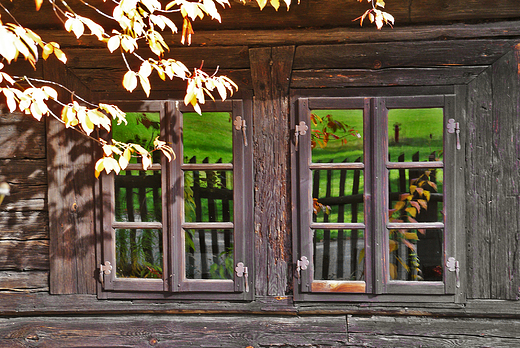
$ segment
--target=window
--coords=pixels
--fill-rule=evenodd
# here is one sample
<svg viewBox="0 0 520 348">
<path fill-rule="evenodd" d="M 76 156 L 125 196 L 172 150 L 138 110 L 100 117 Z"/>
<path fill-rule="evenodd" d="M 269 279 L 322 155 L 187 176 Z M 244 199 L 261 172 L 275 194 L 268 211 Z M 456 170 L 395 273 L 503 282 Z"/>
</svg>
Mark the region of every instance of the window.
<svg viewBox="0 0 520 348">
<path fill-rule="evenodd" d="M 114 127 L 112 137 L 117 140 L 136 143 L 149 147 L 158 134 L 172 146 L 177 157 L 170 162 L 163 156 L 154 156 L 154 165 L 144 172 L 140 163 L 132 163 L 118 175 L 106 175 L 102 178 L 103 196 L 103 260 L 113 268 L 104 274 L 102 298 L 158 298 L 247 300 L 252 298 L 252 265 L 250 236 L 252 229 L 252 153 L 247 126 L 251 124 L 250 102 L 239 100 L 205 104 L 201 116 L 180 102 L 150 102 L 122 105 L 128 113 L 129 126 Z M 125 134 L 140 134 L 131 139 Z"/>
<path fill-rule="evenodd" d="M 396 295 L 404 295 L 400 299 L 404 301 L 432 301 L 432 295 L 443 295 L 433 301 L 453 301 L 456 288 L 460 286 L 459 259 L 456 254 L 455 186 L 458 133 L 448 133 L 448 121 L 454 127 L 455 94 L 451 91 L 438 94 L 415 96 L 384 96 L 384 90 L 378 90 L 369 97 L 332 97 L 314 96 L 312 91 L 295 93 L 293 118 L 295 122 L 294 167 L 293 181 L 300 183 L 293 191 L 293 200 L 297 203 L 293 222 L 298 248 L 296 255 L 297 276 L 295 300 L 321 300 L 376 301 L 394 300 Z"/>
</svg>

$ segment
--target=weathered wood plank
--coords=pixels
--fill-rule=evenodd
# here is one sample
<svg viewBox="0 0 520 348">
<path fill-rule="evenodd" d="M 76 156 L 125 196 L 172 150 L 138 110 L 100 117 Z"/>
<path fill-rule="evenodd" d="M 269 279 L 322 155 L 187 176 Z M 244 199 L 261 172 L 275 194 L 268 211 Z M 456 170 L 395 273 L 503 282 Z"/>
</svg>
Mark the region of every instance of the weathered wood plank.
<svg viewBox="0 0 520 348">
<path fill-rule="evenodd" d="M 126 99 L 148 99 L 143 91 L 139 88 L 130 93 L 123 88 L 122 83 L 123 77 L 127 70 L 120 69 L 113 70 L 95 69 L 73 69 L 74 74 L 94 92 L 98 92 L 104 96 L 104 98 L 114 95 L 117 100 Z M 152 89 L 149 99 L 160 98 L 178 98 L 182 99 L 184 97 L 187 85 L 186 81 L 176 78 L 172 80 L 167 79 L 163 81 L 153 73 L 150 78 Z M 250 88 L 251 80 L 251 74 L 249 70 L 219 70 L 217 75 L 225 75 L 232 79 L 240 88 Z"/>
<path fill-rule="evenodd" d="M 26 241 L 0 240 L 0 270 L 49 270 L 49 241 L 45 240 L 28 240 Z"/>
<path fill-rule="evenodd" d="M 509 38 L 520 36 L 520 21 L 505 21 L 503 22 L 491 22 L 472 24 L 457 23 L 453 24 L 404 26 L 398 24 L 391 30 L 374 30 L 368 27 L 347 28 L 343 27 L 322 29 L 306 28 L 276 30 L 260 29 L 224 30 L 210 31 L 198 30 L 192 37 L 191 47 L 204 46 L 247 46 L 252 47 L 272 45 L 271 46 L 356 43 L 367 42 L 365 43 L 411 41 L 429 41 L 441 39 Z M 63 30 L 41 30 L 37 32 L 44 40 L 60 42 L 62 48 L 74 47 L 93 48 L 105 48 L 107 44 L 99 42 L 95 36 L 84 36 L 78 41 L 74 36 Z M 170 47 L 186 47 L 180 43 L 178 35 L 172 35 L 168 33 L 163 33 L 163 37 Z"/>
<path fill-rule="evenodd" d="M 256 281 L 257 295 L 284 296 L 288 285 L 289 268 L 291 263 L 290 245 L 292 237 L 290 231 L 288 192 L 289 188 L 287 184 L 289 177 L 287 160 L 289 152 L 289 131 L 288 98 L 290 77 L 294 52 L 294 47 L 288 47 L 250 49 L 252 79 L 255 97 L 254 110 L 254 167 L 256 183 L 263 183 L 255 188 L 255 213 Z"/>
<path fill-rule="evenodd" d="M 492 201 L 491 183 L 494 177 L 492 173 L 493 163 L 493 158 L 491 142 L 492 130 L 492 107 L 493 103 L 492 96 L 491 73 L 489 68 L 468 85 L 468 109 L 466 127 L 466 215 L 468 277 L 467 298 L 490 298 L 491 261 L 490 248 L 492 234 L 490 221 L 492 212 L 490 205 Z"/>
<path fill-rule="evenodd" d="M 92 141 L 80 134 L 70 129 L 65 129 L 61 123 L 51 117 L 47 124 L 48 182 L 49 227 L 50 239 L 50 287 L 52 293 L 96 293 L 96 281 L 94 277 L 95 267 L 95 245 L 93 199 L 93 186 L 95 181 L 92 155 L 93 147 Z M 49 59 L 44 69 L 45 78 L 59 81 L 85 98 L 90 98 L 88 89 L 78 81 L 76 77 L 54 59 Z"/>
<path fill-rule="evenodd" d="M 8 271 L 0 272 L 0 291 L 10 291 L 26 293 L 48 291 L 49 289 L 49 273 L 44 271 L 16 272 Z"/>
<path fill-rule="evenodd" d="M 39 159 L 45 158 L 46 154 L 45 149 L 45 127 L 44 122 L 39 122 L 30 116 L 22 114 L 18 112 L 13 113 L 9 113 L 5 105 L 1 105 L 0 120 L 0 146 L 2 150 L 0 153 L 0 158 L 17 158 L 22 159 L 24 158 Z"/>
<path fill-rule="evenodd" d="M 27 160 L 11 159 L 0 160 L 0 180 L 5 181 L 11 184 L 30 185 L 47 185 L 46 166 L 46 160 L 44 159 Z"/>
<path fill-rule="evenodd" d="M 336 88 L 360 86 L 367 86 L 422 85 L 442 85 L 467 84 L 479 75 L 486 67 L 477 66 L 475 67 L 450 67 L 428 68 L 411 68 L 375 70 L 370 70 L 334 69 L 312 70 L 297 70 L 293 71 L 291 79 L 291 88 Z"/>
<path fill-rule="evenodd" d="M 294 60 L 294 68 L 298 70 L 309 69 L 339 69 L 343 68 L 356 69 L 376 69 L 398 67 L 424 67 L 462 65 L 487 65 L 491 64 L 508 51 L 515 44 L 514 40 L 476 40 L 466 41 L 462 44 L 455 40 L 447 40 L 443 41 L 399 42 L 373 44 L 317 45 L 303 45 L 297 47 Z"/>
<path fill-rule="evenodd" d="M 0 208 L 1 210 L 12 211 L 31 211 L 46 210 L 46 199 L 47 185 L 33 186 L 10 185 L 10 195 L 5 197 Z"/>
<path fill-rule="evenodd" d="M 46 211 L 26 211 L 22 212 L 16 211 L 0 211 L 0 240 L 10 240 L 46 239 L 49 237 L 48 232 L 48 215 Z"/>
<path fill-rule="evenodd" d="M 490 205 L 493 212 L 491 222 L 492 232 L 490 256 L 492 262 L 490 283 L 491 287 L 491 297 L 499 299 L 510 299 L 519 300 L 520 290 L 520 225 L 519 221 L 520 201 L 520 120 L 518 116 L 520 101 L 520 73 L 519 69 L 520 59 L 520 53 L 516 50 L 509 53 L 492 65 L 493 105 L 493 116 L 492 141 L 493 157 L 495 158 L 491 191 L 493 195 Z"/>
<path fill-rule="evenodd" d="M 344 317 L 264 317 L 222 316 L 138 316 L 108 316 L 104 317 L 77 317 L 73 320 L 57 317 L 0 319 L 0 344 L 14 344 L 60 347 L 76 347 L 80 346 L 99 347 L 153 346 L 160 347 L 243 347 L 249 346 L 262 347 L 275 345 L 297 347 L 322 346 L 343 346 L 346 342 L 346 322 Z"/>
<path fill-rule="evenodd" d="M 283 5 L 278 12 L 271 7 L 267 7 L 261 12 L 254 2 L 247 2 L 250 6 L 243 6 L 233 1 L 233 7 L 221 11 L 222 23 L 208 19 L 197 21 L 193 24 L 195 32 L 205 29 L 231 29 L 238 30 L 243 29 L 312 27 L 359 26 L 359 22 L 352 21 L 370 7 L 365 1 L 361 3 L 357 2 L 346 3 L 340 0 L 330 0 L 325 7 L 321 1 L 309 0 L 298 5 L 294 3 L 288 13 Z M 386 4 L 386 10 L 396 17 L 398 26 L 413 23 L 436 23 L 450 21 L 473 21 L 477 19 L 487 19 L 518 18 L 520 14 L 516 0 L 503 0 L 499 2 L 490 2 L 475 0 L 459 0 L 447 2 L 440 0 L 431 0 L 409 1 L 391 1 Z M 20 22 L 30 27 L 47 28 L 62 28 L 62 24 L 53 13 L 50 5 L 45 4 L 39 12 L 35 11 L 31 3 L 24 3 L 8 2 L 7 6 Z M 66 2 L 83 15 L 95 18 L 100 24 L 108 26 L 109 30 L 115 28 L 112 22 L 96 14 L 88 8 L 79 4 L 77 0 Z M 108 2 L 95 4 L 107 13 L 112 13 L 113 5 Z M 182 23 L 177 23 L 178 28 L 182 27 Z"/>
<path fill-rule="evenodd" d="M 377 347 L 413 346 L 430 347 L 450 347 L 457 346 L 472 347 L 476 346 L 511 347 L 520 345 L 520 321 L 508 319 L 476 319 L 442 318 L 400 317 L 380 317 L 376 316 L 366 317 L 348 316 L 349 343 L 360 344 Z"/>
<path fill-rule="evenodd" d="M 165 54 L 165 59 L 173 58 L 185 64 L 188 69 L 199 68 L 201 67 L 209 73 L 219 67 L 223 69 L 244 69 L 249 67 L 248 46 L 232 46 L 230 47 L 175 47 Z M 72 69 L 82 69 L 95 67 L 99 69 L 125 69 L 125 64 L 120 54 L 111 54 L 105 47 L 98 50 L 79 48 L 70 48 L 65 51 L 68 57 L 67 66 Z M 136 71 L 138 71 L 142 61 L 130 55 L 127 59 L 129 66 Z M 150 56 L 150 52 L 147 48 L 146 50 L 138 50 L 137 53 L 142 57 Z"/>
</svg>

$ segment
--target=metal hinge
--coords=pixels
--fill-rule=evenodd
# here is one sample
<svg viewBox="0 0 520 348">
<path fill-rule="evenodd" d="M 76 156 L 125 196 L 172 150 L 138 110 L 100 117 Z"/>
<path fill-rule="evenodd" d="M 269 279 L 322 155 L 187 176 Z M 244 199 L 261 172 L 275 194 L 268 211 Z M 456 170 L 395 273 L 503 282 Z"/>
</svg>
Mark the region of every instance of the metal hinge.
<svg viewBox="0 0 520 348">
<path fill-rule="evenodd" d="M 245 292 L 247 293 L 249 292 L 248 277 L 248 267 L 244 266 L 244 263 L 240 262 L 238 262 L 236 267 L 235 269 L 237 277 L 244 277 L 245 285 Z"/>
<path fill-rule="evenodd" d="M 454 119 L 450 119 L 448 120 L 447 129 L 448 133 L 453 134 L 451 133 L 456 133 L 457 139 L 457 143 L 456 147 L 458 151 L 459 150 L 461 149 L 460 140 L 460 127 L 459 122 L 455 122 L 455 120 Z"/>
<path fill-rule="evenodd" d="M 458 261 L 453 257 L 449 257 L 446 263 L 446 266 L 450 272 L 455 272 L 456 274 L 456 287 L 459 288 L 460 286 L 460 268 L 459 261 Z"/>
<path fill-rule="evenodd" d="M 310 262 L 306 256 L 302 256 L 297 262 L 297 266 L 296 270 L 297 270 L 298 283 L 300 284 L 301 274 L 301 270 L 307 270 L 308 266 L 310 263 Z"/>
<path fill-rule="evenodd" d="M 106 263 L 100 265 L 99 270 L 99 279 L 102 284 L 103 284 L 103 275 L 110 275 L 113 268 L 110 262 L 108 261 L 104 262 Z"/>
<path fill-rule="evenodd" d="M 246 130 L 247 126 L 246 124 L 246 120 L 242 119 L 241 116 L 237 116 L 235 119 L 235 121 L 233 123 L 235 127 L 236 130 L 242 130 L 244 142 L 244 146 L 248 147 L 247 141 Z"/>
<path fill-rule="evenodd" d="M 296 152 L 298 150 L 298 146 L 299 136 L 301 135 L 305 135 L 308 129 L 308 127 L 305 122 L 306 121 L 300 121 L 300 123 L 299 124 L 295 126 L 295 148 Z"/>
</svg>

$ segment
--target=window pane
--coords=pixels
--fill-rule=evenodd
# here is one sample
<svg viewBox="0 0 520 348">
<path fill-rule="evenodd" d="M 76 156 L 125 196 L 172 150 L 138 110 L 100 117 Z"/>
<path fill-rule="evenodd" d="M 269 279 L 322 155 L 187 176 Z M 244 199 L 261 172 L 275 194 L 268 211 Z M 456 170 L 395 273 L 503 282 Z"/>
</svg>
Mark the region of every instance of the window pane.
<svg viewBox="0 0 520 348">
<path fill-rule="evenodd" d="M 313 217 L 313 221 L 318 222 L 343 222 L 347 223 L 364 221 L 364 199 L 363 195 L 364 191 L 363 170 L 357 169 L 347 169 L 331 170 L 313 170 L 312 175 L 313 185 L 312 194 L 314 210 Z"/>
<path fill-rule="evenodd" d="M 233 129 L 232 114 L 227 112 L 221 112 L 207 113 L 201 115 L 194 113 L 183 113 L 183 141 L 184 163 L 232 163 L 233 159 L 232 142 Z"/>
<path fill-rule="evenodd" d="M 233 279 L 234 262 L 233 249 L 233 229 L 225 230 L 185 230 L 185 238 L 186 274 L 186 279 Z"/>
<path fill-rule="evenodd" d="M 163 263 L 162 242 L 162 230 L 156 229 L 116 229 L 115 233 L 116 245 L 116 276 L 122 278 L 162 278 Z"/>
<path fill-rule="evenodd" d="M 161 171 L 121 171 L 119 175 L 114 175 L 115 185 L 115 217 L 116 221 L 131 222 L 162 222 L 162 216 L 161 176 Z"/>
<path fill-rule="evenodd" d="M 127 123 L 117 124 L 117 120 L 113 120 L 112 125 L 112 138 L 121 142 L 138 144 L 149 150 L 153 150 L 153 142 L 156 137 L 160 135 L 160 113 L 155 113 L 151 112 L 145 113 L 139 112 L 141 113 L 127 113 L 126 117 Z M 159 152 L 153 152 L 153 161 L 156 163 L 160 163 L 160 157 Z M 130 163 L 137 163 L 137 157 L 132 157 Z"/>
<path fill-rule="evenodd" d="M 388 111 L 388 140 L 389 161 L 394 162 L 427 161 L 442 160 L 443 140 L 443 108 L 431 108 L 429 109 L 392 109 Z"/>
<path fill-rule="evenodd" d="M 389 265 L 390 279 L 395 280 L 416 281 L 420 280 L 431 281 L 443 281 L 443 229 L 428 229 L 424 230 L 410 229 L 404 230 L 396 229 L 389 231 Z"/>
<path fill-rule="evenodd" d="M 394 169 L 389 171 L 389 177 L 390 207 L 389 216 L 390 222 L 443 222 L 443 170 L 439 168 L 434 169 Z"/>
<path fill-rule="evenodd" d="M 364 280 L 364 259 L 365 251 L 364 230 L 320 230 L 313 231 L 314 249 L 314 279 L 319 280 Z"/>
<path fill-rule="evenodd" d="M 207 171 L 184 171 L 185 187 L 185 222 L 233 222 L 233 171 L 215 171 L 209 170 Z"/>
<path fill-rule="evenodd" d="M 332 162 L 363 162 L 363 110 L 313 110 L 311 117 L 311 132 L 312 162 L 316 163 L 321 162 L 325 163 Z"/>
</svg>

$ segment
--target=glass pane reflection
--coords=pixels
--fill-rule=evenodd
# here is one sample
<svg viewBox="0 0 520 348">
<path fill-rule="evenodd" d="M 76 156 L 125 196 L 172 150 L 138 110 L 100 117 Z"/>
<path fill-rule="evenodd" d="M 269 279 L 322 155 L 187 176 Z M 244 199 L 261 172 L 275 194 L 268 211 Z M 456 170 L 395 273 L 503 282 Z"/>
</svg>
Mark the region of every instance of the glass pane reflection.
<svg viewBox="0 0 520 348">
<path fill-rule="evenodd" d="M 363 110 L 313 110 L 311 117 L 311 133 L 312 163 L 347 162 L 363 161 Z"/>
<path fill-rule="evenodd" d="M 158 229 L 116 229 L 115 235 L 116 243 L 116 276 L 122 278 L 162 278 L 163 267 L 162 230 Z"/>
<path fill-rule="evenodd" d="M 162 222 L 162 216 L 161 176 L 161 171 L 121 171 L 119 174 L 114 176 L 115 184 L 115 217 L 116 221 L 127 222 Z"/>
<path fill-rule="evenodd" d="M 443 138 L 443 108 L 430 108 L 428 109 L 390 109 L 388 112 L 388 141 L 389 161 L 394 162 L 429 161 L 437 161 L 442 160 Z"/>
<path fill-rule="evenodd" d="M 233 279 L 234 262 L 233 229 L 217 230 L 202 230 L 185 230 L 186 279 Z"/>
<path fill-rule="evenodd" d="M 320 230 L 313 230 L 314 250 L 314 279 L 319 280 L 364 280 L 365 249 L 364 230 Z"/>
<path fill-rule="evenodd" d="M 391 280 L 417 281 L 423 280 L 426 281 L 443 281 L 443 229 L 395 229 L 389 231 L 389 273 Z"/>
</svg>

